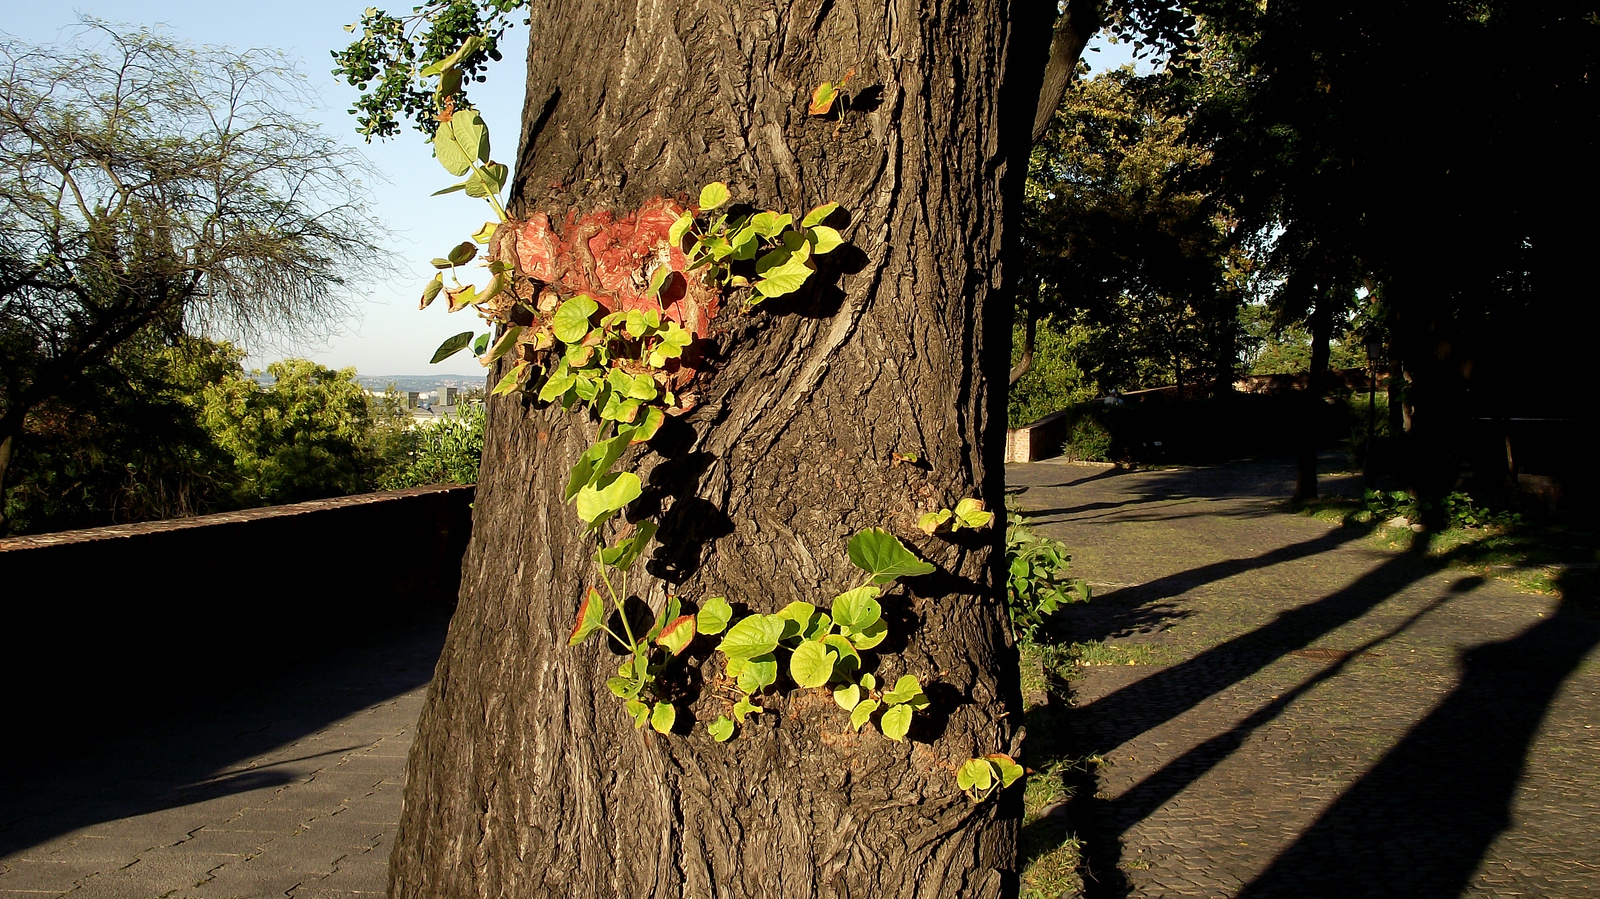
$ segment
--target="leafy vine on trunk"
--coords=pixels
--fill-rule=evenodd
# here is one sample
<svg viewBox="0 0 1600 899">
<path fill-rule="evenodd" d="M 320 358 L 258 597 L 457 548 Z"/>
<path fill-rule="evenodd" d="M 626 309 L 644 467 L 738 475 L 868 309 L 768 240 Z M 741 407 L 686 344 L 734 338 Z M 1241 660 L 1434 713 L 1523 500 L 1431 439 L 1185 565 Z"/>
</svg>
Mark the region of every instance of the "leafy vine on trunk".
<svg viewBox="0 0 1600 899">
<path fill-rule="evenodd" d="M 586 587 L 567 644 L 575 646 L 602 632 L 625 657 L 607 684 L 636 726 L 668 735 L 678 729 L 686 679 L 668 677 L 670 667 L 702 636 L 719 636 L 724 676 L 708 686 L 729 708 L 705 727 L 716 741 L 727 742 L 750 713 L 760 713 L 759 696 L 777 686 L 785 653 L 789 680 L 801 689 L 827 689 L 856 732 L 870 722 L 888 739 L 904 742 L 914 714 L 931 705 L 919 679 L 910 673 L 881 685 L 861 657 L 889 636 L 879 599 L 895 580 L 936 572 L 886 529 L 866 528 L 848 540 L 848 557 L 867 576 L 861 584 L 834 597 L 828 612 L 799 600 L 774 613 L 736 616 L 726 597 L 709 597 L 685 615 L 683 598 L 670 594 L 648 629 L 636 629 L 627 609 L 629 571 L 659 530 L 656 521 L 612 521 L 645 491 L 636 472 L 615 469 L 630 447 L 650 442 L 667 419 L 692 409 L 694 396 L 685 390 L 698 372 L 691 351 L 698 332 L 734 290 L 743 290 L 743 309 L 798 291 L 816 271 L 816 259 L 846 242 L 838 230 L 823 223 L 840 211 L 837 203 L 824 203 L 799 219 L 781 212 L 717 213 L 733 199 L 724 182 L 707 184 L 689 209 L 664 198 L 646 206 L 633 222 L 634 251 L 625 278 L 606 285 L 605 260 L 596 260 L 589 240 L 615 221 L 570 219 L 565 255 L 547 221 L 514 221 L 499 200 L 510 171 L 491 159 L 488 128 L 474 109 L 456 109 L 462 62 L 479 50 L 484 40 L 475 36 L 419 74 L 439 78 L 434 152 L 446 171 L 464 180 L 435 193 L 463 192 L 488 203 L 497 217 L 433 263 L 439 271 L 423 290 L 421 308 L 445 294 L 451 313 L 472 307 L 491 329 L 484 334 L 465 331 L 444 341 L 432 359 L 440 361 L 470 346 L 485 366 L 512 357 L 492 395 L 523 393 L 587 413 L 598 425 L 595 438 L 569 473 L 564 493 L 594 544 L 593 567 L 601 587 Z M 969 761 L 956 772 L 959 787 L 981 800 L 996 782 L 1009 787 L 1023 771 L 1010 757 L 998 753 Z M 987 528 L 993 518 L 978 499 L 963 498 L 955 508 L 926 514 L 919 524 L 929 535 Z M 579 253 L 585 282 L 617 287 L 612 294 L 562 290 L 572 269 L 557 260 Z M 461 283 L 457 270 L 482 255 L 491 277 L 487 287 Z M 824 106 L 814 96 L 811 114 L 829 112 L 832 94 Z"/>
</svg>

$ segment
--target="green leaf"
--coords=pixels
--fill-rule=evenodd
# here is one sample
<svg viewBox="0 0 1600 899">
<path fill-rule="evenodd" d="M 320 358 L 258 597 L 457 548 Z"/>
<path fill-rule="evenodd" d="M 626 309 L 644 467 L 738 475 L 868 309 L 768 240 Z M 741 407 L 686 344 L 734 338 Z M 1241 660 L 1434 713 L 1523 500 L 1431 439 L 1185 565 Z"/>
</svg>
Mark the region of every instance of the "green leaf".
<svg viewBox="0 0 1600 899">
<path fill-rule="evenodd" d="M 602 476 L 610 472 L 611 467 L 627 449 L 630 441 L 628 435 L 617 435 L 592 445 L 585 450 L 571 470 L 564 494 L 564 500 L 570 502 L 582 488 L 592 484 Z"/>
<path fill-rule="evenodd" d="M 759 713 L 764 710 L 761 706 L 751 703 L 748 696 L 739 699 L 735 704 L 733 708 L 733 713 L 738 723 L 743 724 L 747 715 L 751 713 Z"/>
<path fill-rule="evenodd" d="M 671 247 L 681 247 L 683 238 L 693 224 L 694 218 L 693 213 L 685 212 L 669 227 L 668 238 Z"/>
<path fill-rule="evenodd" d="M 847 632 L 863 630 L 881 618 L 881 606 L 876 599 L 880 594 L 880 589 L 870 584 L 846 592 L 836 597 L 832 607 L 832 616 L 834 623 Z"/>
<path fill-rule="evenodd" d="M 825 220 L 840 206 L 837 202 L 829 202 L 813 209 L 804 216 L 801 222 L 802 226 L 809 229 L 821 224 Z"/>
<path fill-rule="evenodd" d="M 558 339 L 569 345 L 579 343 L 588 335 L 590 328 L 590 317 L 599 309 L 599 305 L 592 297 L 581 294 L 566 300 L 557 310 L 551 322 L 553 332 Z"/>
<path fill-rule="evenodd" d="M 700 193 L 698 206 L 701 211 L 708 211 L 720 207 L 730 199 L 730 193 L 726 184 L 722 182 L 713 182 L 704 187 Z"/>
<path fill-rule="evenodd" d="M 442 272 L 438 272 L 427 284 L 424 289 L 420 302 L 419 309 L 426 309 L 437 297 L 443 288 L 443 277 Z"/>
<path fill-rule="evenodd" d="M 473 162 L 487 162 L 489 158 L 489 140 L 487 130 L 477 110 L 468 109 L 455 112 L 449 121 L 441 123 L 435 134 L 434 141 L 435 155 L 443 166 L 454 176 L 463 176 L 472 170 Z"/>
<path fill-rule="evenodd" d="M 964 791 L 970 791 L 975 788 L 980 792 L 986 792 L 992 787 L 994 771 L 993 767 L 987 759 L 969 759 L 960 766 L 957 773 L 957 786 Z"/>
<path fill-rule="evenodd" d="M 656 638 L 656 643 L 668 649 L 674 656 L 679 655 L 684 651 L 696 635 L 695 622 L 695 615 L 684 615 L 677 618 L 666 626 Z"/>
<path fill-rule="evenodd" d="M 642 485 L 638 476 L 630 472 L 622 472 L 602 476 L 596 483 L 587 485 L 581 488 L 575 498 L 576 512 L 582 520 L 595 527 L 642 494 Z"/>
<path fill-rule="evenodd" d="M 654 437 L 665 421 L 665 414 L 661 407 L 653 405 L 644 408 L 643 416 L 636 416 L 634 424 L 620 431 L 629 435 L 630 443 L 637 444 L 646 442 Z"/>
<path fill-rule="evenodd" d="M 787 620 L 783 639 L 800 634 L 809 623 L 816 608 L 812 604 L 801 601 L 793 601 L 777 612 L 776 616 Z"/>
<path fill-rule="evenodd" d="M 919 517 L 918 528 L 928 535 L 933 535 L 947 522 L 951 519 L 954 513 L 948 509 L 942 509 L 936 512 L 928 512 Z"/>
<path fill-rule="evenodd" d="M 803 629 L 801 635 L 803 639 L 812 640 L 820 639 L 832 629 L 832 618 L 826 613 L 818 612 L 812 616 Z"/>
<path fill-rule="evenodd" d="M 831 110 L 834 102 L 838 95 L 837 89 L 832 82 L 823 82 L 815 89 L 807 111 L 810 116 L 826 116 Z"/>
<path fill-rule="evenodd" d="M 429 196 L 440 196 L 459 191 L 465 190 L 467 186 L 467 182 L 462 182 L 447 187 L 434 192 Z M 439 260 L 435 260 L 436 267 Z"/>
<path fill-rule="evenodd" d="M 980 529 L 986 526 L 992 521 L 994 514 L 985 510 L 983 501 L 972 498 L 965 498 L 958 502 L 953 514 L 960 525 L 972 529 Z"/>
<path fill-rule="evenodd" d="M 662 702 L 656 702 L 650 716 L 650 725 L 657 732 L 661 734 L 669 734 L 676 720 L 676 709 L 673 705 Z"/>
<path fill-rule="evenodd" d="M 810 229 L 809 237 L 812 242 L 813 252 L 818 255 L 826 254 L 835 249 L 843 243 L 842 235 L 835 229 L 827 226 L 819 225 Z"/>
<path fill-rule="evenodd" d="M 670 621 L 676 620 L 680 616 L 681 608 L 681 599 L 675 595 L 669 595 L 666 602 L 656 617 L 652 626 L 645 637 L 646 642 L 653 641 L 660 634 Z"/>
<path fill-rule="evenodd" d="M 628 699 L 630 691 L 634 689 L 635 685 L 635 681 L 630 677 L 617 676 L 609 678 L 606 683 L 607 688 L 618 698 Z"/>
<path fill-rule="evenodd" d="M 862 698 L 862 689 L 856 684 L 843 684 L 834 688 L 832 694 L 835 701 L 841 708 L 847 711 L 853 710 Z"/>
<path fill-rule="evenodd" d="M 626 709 L 633 721 L 636 728 L 643 728 L 649 720 L 651 712 L 650 705 L 636 699 L 630 698 L 626 705 Z"/>
<path fill-rule="evenodd" d="M 912 717 L 912 708 L 907 705 L 897 705 L 887 709 L 880 718 L 878 725 L 881 732 L 888 738 L 897 742 L 903 742 L 908 733 Z"/>
<path fill-rule="evenodd" d="M 774 266 L 761 273 L 763 277 L 755 283 L 756 291 L 765 297 L 772 298 L 789 294 L 799 289 L 812 274 L 812 269 L 804 260 L 790 259 L 789 261 Z M 779 253 L 785 251 L 773 251 Z"/>
<path fill-rule="evenodd" d="M 657 523 L 647 520 L 640 523 L 632 536 L 625 539 L 614 546 L 601 549 L 597 553 L 597 560 L 602 564 L 617 570 L 625 570 L 631 567 L 657 530 Z"/>
<path fill-rule="evenodd" d="M 901 577 L 929 574 L 937 569 L 934 565 L 920 560 L 907 549 L 897 537 L 882 529 L 870 528 L 857 533 L 848 543 L 847 552 L 853 564 L 872 575 L 872 583 L 883 584 Z"/>
<path fill-rule="evenodd" d="M 697 615 L 696 627 L 698 633 L 713 635 L 721 633 L 726 627 L 732 615 L 731 607 L 725 598 L 720 596 L 707 599 L 701 607 Z"/>
<path fill-rule="evenodd" d="M 596 590 L 591 586 L 583 597 L 574 627 L 569 637 L 568 646 L 578 645 L 590 635 L 602 627 L 604 614 L 604 602 Z"/>
<path fill-rule="evenodd" d="M 473 233 L 472 237 L 475 242 L 481 244 L 489 244 L 497 232 L 499 227 L 499 223 L 493 222 L 485 222 L 483 226 L 477 231 Z"/>
<path fill-rule="evenodd" d="M 778 662 L 772 654 L 749 659 L 736 677 L 736 681 L 741 690 L 748 694 L 756 693 L 777 682 Z"/>
<path fill-rule="evenodd" d="M 707 725 L 707 732 L 718 742 L 727 742 L 733 734 L 734 728 L 734 722 L 723 714 L 714 721 Z"/>
<path fill-rule="evenodd" d="M 751 217 L 748 226 L 762 237 L 769 239 L 775 238 L 787 227 L 793 222 L 791 216 L 770 211 L 756 213 Z"/>
<path fill-rule="evenodd" d="M 887 623 L 880 619 L 872 624 L 857 632 L 852 632 L 846 636 L 854 647 L 861 650 L 872 649 L 881 643 L 886 636 L 888 628 Z"/>
<path fill-rule="evenodd" d="M 524 361 L 513 365 L 497 383 L 491 392 L 492 396 L 506 395 L 517 389 L 530 364 Z"/>
<path fill-rule="evenodd" d="M 922 692 L 919 682 L 915 676 L 908 674 L 902 676 L 898 679 L 894 688 L 883 693 L 882 698 L 885 704 L 892 705 L 906 703 Z"/>
<path fill-rule="evenodd" d="M 802 688 L 822 687 L 833 677 L 834 664 L 838 657 L 824 644 L 808 640 L 796 648 L 791 657 L 790 672 L 792 679 Z"/>
<path fill-rule="evenodd" d="M 852 671 L 858 669 L 861 664 L 861 658 L 855 647 L 843 636 L 836 634 L 828 634 L 822 638 L 821 642 L 836 652 L 839 657 L 835 667 L 840 671 Z"/>
<path fill-rule="evenodd" d="M 879 706 L 879 702 L 873 699 L 868 698 L 860 701 L 852 710 L 850 720 L 852 729 L 858 731 L 869 720 L 871 715 Z"/>
<path fill-rule="evenodd" d="M 876 688 L 876 680 L 875 676 L 869 673 L 863 673 L 859 680 L 860 686 L 865 690 L 871 690 Z"/>
<path fill-rule="evenodd" d="M 664 366 L 667 359 L 680 357 L 683 350 L 693 341 L 693 334 L 680 326 L 675 322 L 668 322 L 665 331 L 660 334 L 660 339 L 652 350 L 649 360 L 651 366 L 657 368 Z"/>
<path fill-rule="evenodd" d="M 655 400 L 659 393 L 655 379 L 646 374 L 640 374 L 633 377 L 626 393 L 629 398 L 645 401 Z"/>
<path fill-rule="evenodd" d="M 1025 769 L 1008 755 L 996 753 L 985 756 L 986 760 L 990 762 L 999 773 L 1002 787 L 1008 787 L 1025 774 Z"/>
<path fill-rule="evenodd" d="M 577 376 L 569 372 L 566 362 L 562 361 L 540 389 L 539 398 L 542 402 L 552 402 L 567 393 L 574 385 L 577 380 Z"/>
<path fill-rule="evenodd" d="M 776 648 L 784 629 L 784 618 L 757 614 L 744 618 L 730 628 L 718 648 L 730 658 L 749 659 L 770 654 Z"/>
<path fill-rule="evenodd" d="M 448 338 L 438 348 L 430 361 L 431 364 L 436 364 L 466 348 L 473 340 L 473 331 L 466 331 Z"/>
<path fill-rule="evenodd" d="M 516 343 L 523 329 L 521 326 L 511 325 L 504 332 L 484 360 L 485 365 L 498 359 L 511 349 Z"/>
</svg>

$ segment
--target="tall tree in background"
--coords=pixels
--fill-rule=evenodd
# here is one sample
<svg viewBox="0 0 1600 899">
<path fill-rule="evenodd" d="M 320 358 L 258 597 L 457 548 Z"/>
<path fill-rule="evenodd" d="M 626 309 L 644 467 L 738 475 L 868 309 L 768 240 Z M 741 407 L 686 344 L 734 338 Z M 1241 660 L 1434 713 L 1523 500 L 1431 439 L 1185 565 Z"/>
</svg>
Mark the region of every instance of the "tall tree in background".
<svg viewBox="0 0 1600 899">
<path fill-rule="evenodd" d="M 1230 71 L 1225 79 L 1198 79 L 1197 134 L 1212 151 L 1209 188 L 1230 197 L 1249 227 L 1276 232 L 1286 303 L 1316 321 L 1324 304 L 1339 306 L 1359 283 L 1375 285 L 1391 312 L 1389 341 L 1409 380 L 1411 482 L 1424 494 L 1437 495 L 1453 486 L 1472 418 L 1504 416 L 1513 407 L 1525 414 L 1572 415 L 1585 408 L 1572 386 L 1588 379 L 1582 360 L 1595 323 L 1592 280 L 1583 269 L 1598 232 L 1592 211 L 1600 195 L 1593 157 L 1600 23 L 1592 9 L 1566 2 L 1451 3 L 1434 0 L 1324 4 L 1290 0 L 1268 4 L 1217 2 L 1197 4 Z"/>
<path fill-rule="evenodd" d="M 280 58 L 257 50 L 242 54 L 178 44 L 155 32 L 123 30 L 87 20 L 73 46 L 39 47 L 0 41 L 0 498 L 29 414 L 48 401 L 105 382 L 103 368 L 116 365 L 118 346 L 148 331 L 172 343 L 181 333 L 217 329 L 237 334 L 327 319 L 337 307 L 340 284 L 371 268 L 378 228 L 365 213 L 359 160 L 303 120 L 304 85 Z"/>
<path fill-rule="evenodd" d="M 1034 149 L 1026 198 L 1025 239 L 1029 250 L 1029 307 L 1089 327 L 1092 335 L 1080 361 L 1102 386 L 1123 388 L 1230 380 L 1237 361 L 1237 254 L 1225 214 L 1205 194 L 1182 186 L 1175 175 L 1204 161 L 1205 151 L 1184 142 L 1185 116 L 1169 111 L 1162 76 L 1139 77 L 1126 67 L 1073 85 L 1063 100 L 1050 127 Z"/>
<path fill-rule="evenodd" d="M 603 642 L 566 647 L 594 553 L 562 499 L 568 471 L 594 437 L 595 423 L 529 397 L 493 397 L 461 598 L 418 729 L 392 867 L 394 896 L 744 897 L 757 896 L 986 897 L 1016 889 L 1017 792 L 976 805 L 958 788 L 954 771 L 967 757 L 1018 748 L 1020 698 L 997 580 L 996 540 L 945 542 L 917 531 L 918 513 L 974 496 L 1000 507 L 1011 267 L 1007 260 L 1052 10 L 994 0 L 963 4 L 620 2 L 538 0 L 529 5 L 528 94 L 510 206 L 514 218 L 627 215 L 661 196 L 693 195 L 707 182 L 728 181 L 736 201 L 798 213 L 832 200 L 848 215 L 842 268 L 824 269 L 803 293 L 743 312 L 730 300 L 703 345 L 711 369 L 694 387 L 699 403 L 625 461 L 649 486 L 630 514 L 661 512 L 661 531 L 630 580 L 638 599 L 659 610 L 670 592 L 697 601 L 720 595 L 760 613 L 830 598 L 852 584 L 845 540 L 863 527 L 888 527 L 941 569 L 884 597 L 898 640 L 881 655 L 881 673 L 923 676 L 933 706 L 904 744 L 853 731 L 830 697 L 800 690 L 763 699 L 774 711 L 750 719 L 738 740 L 720 745 L 699 728 L 666 737 L 636 729 L 604 686 L 619 660 Z M 831 114 L 808 115 L 814 88 L 852 72 L 847 96 Z M 721 670 L 696 659 L 693 680 L 713 693 Z"/>
</svg>

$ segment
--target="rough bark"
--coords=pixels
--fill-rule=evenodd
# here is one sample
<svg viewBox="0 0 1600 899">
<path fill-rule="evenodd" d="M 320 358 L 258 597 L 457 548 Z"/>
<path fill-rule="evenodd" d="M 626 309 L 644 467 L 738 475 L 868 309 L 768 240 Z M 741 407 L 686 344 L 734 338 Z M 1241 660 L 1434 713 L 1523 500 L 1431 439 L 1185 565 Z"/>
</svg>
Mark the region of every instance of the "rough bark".
<svg viewBox="0 0 1600 899">
<path fill-rule="evenodd" d="M 892 636 L 876 653 L 880 679 L 916 673 L 933 703 L 901 745 L 868 730 L 856 735 L 825 691 L 784 691 L 728 745 L 713 742 L 703 727 L 729 704 L 716 690 L 717 664 L 695 650 L 680 706 L 699 720 L 668 737 L 636 730 L 603 684 L 620 660 L 603 642 L 564 646 L 582 590 L 595 578 L 573 509 L 558 500 L 569 468 L 596 431 L 582 416 L 514 397 L 493 399 L 460 602 L 419 727 L 391 870 L 393 896 L 730 897 L 776 896 L 965 897 L 1014 893 L 1020 789 L 975 805 L 955 787 L 954 767 L 970 756 L 1020 747 L 1020 697 L 997 578 L 997 531 L 959 542 L 924 537 L 914 526 L 918 514 L 975 495 L 1000 508 L 1010 308 L 1002 246 L 1011 240 L 1048 26 L 1003 2 L 753 2 L 569 0 L 533 3 L 527 101 L 512 197 L 515 216 L 636 210 L 656 196 L 691 196 L 708 180 L 727 180 L 737 201 L 798 213 L 831 199 L 848 211 L 848 241 L 800 296 L 767 302 L 751 314 L 725 310 L 713 324 L 697 407 L 627 458 L 648 484 L 629 516 L 661 515 L 659 542 L 633 572 L 631 592 L 657 610 L 669 590 L 692 601 L 718 595 L 765 613 L 798 599 L 823 605 L 857 581 L 844 552 L 847 538 L 862 527 L 886 526 L 941 569 L 885 595 Z M 843 115 L 808 117 L 811 89 L 855 69 Z M 891 453 L 918 452 L 923 465 L 894 464 Z"/>
</svg>

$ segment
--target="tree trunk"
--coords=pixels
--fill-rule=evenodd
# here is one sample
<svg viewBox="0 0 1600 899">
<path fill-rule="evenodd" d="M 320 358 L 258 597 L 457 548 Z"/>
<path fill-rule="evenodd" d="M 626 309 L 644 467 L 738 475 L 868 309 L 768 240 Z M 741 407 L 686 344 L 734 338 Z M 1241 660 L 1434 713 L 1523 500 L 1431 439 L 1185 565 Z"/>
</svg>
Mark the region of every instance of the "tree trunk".
<svg viewBox="0 0 1600 899">
<path fill-rule="evenodd" d="M 932 701 L 902 745 L 849 722 L 825 691 L 780 690 L 724 745 L 704 729 L 729 704 L 715 689 L 721 659 L 691 649 L 691 675 L 674 734 L 637 730 L 604 684 L 621 659 L 602 641 L 565 646 L 582 592 L 596 577 L 578 519 L 560 497 L 569 469 L 596 432 L 587 418 L 517 396 L 493 399 L 460 601 L 418 729 L 391 870 L 391 895 L 402 897 L 998 896 L 1014 892 L 1020 786 L 977 804 L 957 789 L 954 770 L 966 758 L 1020 747 L 1020 696 L 998 580 L 998 526 L 972 539 L 930 539 L 916 529 L 917 516 L 973 495 L 1000 509 L 1011 301 L 1001 245 L 1011 241 L 1050 20 L 1025 3 L 1014 17 L 1004 0 L 960 4 L 807 0 L 747 3 L 536 0 L 531 11 L 528 90 L 511 209 L 521 217 L 625 213 L 723 179 L 738 202 L 796 213 L 835 200 L 850 217 L 842 247 L 803 292 L 741 313 L 734 297 L 711 325 L 696 407 L 624 460 L 648 485 L 628 516 L 660 515 L 659 540 L 632 571 L 631 593 L 658 610 L 669 592 L 697 602 L 716 595 L 768 614 L 797 599 L 825 606 L 859 580 L 844 552 L 850 534 L 884 526 L 941 570 L 885 593 L 891 638 L 874 652 L 880 682 L 915 673 Z M 811 90 L 854 69 L 842 114 L 807 116 Z M 891 454 L 915 452 L 920 464 L 898 464 Z"/>
<path fill-rule="evenodd" d="M 1310 318 L 1312 342 L 1312 352 L 1307 389 L 1303 406 L 1303 420 L 1298 457 L 1296 486 L 1293 500 L 1299 502 L 1318 498 L 1317 456 L 1321 422 L 1323 418 L 1333 319 L 1332 308 L 1335 301 L 1331 293 L 1320 297 Z"/>
</svg>

